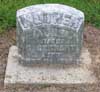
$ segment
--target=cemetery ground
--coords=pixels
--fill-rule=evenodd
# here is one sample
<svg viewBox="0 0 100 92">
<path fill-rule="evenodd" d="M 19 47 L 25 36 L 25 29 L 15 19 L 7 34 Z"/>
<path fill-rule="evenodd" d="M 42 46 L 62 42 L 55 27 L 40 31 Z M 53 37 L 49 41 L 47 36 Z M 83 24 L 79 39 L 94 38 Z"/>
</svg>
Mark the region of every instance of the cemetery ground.
<svg viewBox="0 0 100 92">
<path fill-rule="evenodd" d="M 89 51 L 91 54 L 92 61 L 91 70 L 93 71 L 93 75 L 95 75 L 98 80 L 98 83 L 96 84 L 90 85 L 86 84 L 80 87 L 81 86 L 69 86 L 68 89 L 67 88 L 63 90 L 67 90 L 69 91 L 67 92 L 72 92 L 72 91 L 69 90 L 72 89 L 73 87 L 73 92 L 74 92 L 78 92 L 80 89 L 80 92 L 100 92 L 100 29 L 97 28 L 100 28 L 100 0 L 18 0 L 20 1 L 14 0 L 0 0 L 0 92 L 29 92 L 27 91 L 32 90 L 35 88 L 27 88 L 29 87 L 21 88 L 17 89 L 17 88 L 4 89 L 4 80 L 5 72 L 7 61 L 7 60 L 9 49 L 12 45 L 16 44 L 16 31 L 15 27 L 16 23 L 16 10 L 27 6 L 35 4 L 50 3 L 57 3 L 64 4 L 75 7 L 76 8 L 83 11 L 85 14 L 85 21 L 86 25 L 88 23 L 92 24 L 93 26 L 90 25 L 88 25 L 85 27 L 84 36 L 84 47 L 87 47 Z M 44 89 L 46 87 L 45 85 L 39 89 Z M 35 89 L 35 91 L 36 92 L 37 89 Z M 61 87 L 57 88 L 60 89 L 60 88 Z M 58 90 L 57 92 L 59 92 Z M 2 30 L 3 29 L 5 30 Z"/>
<path fill-rule="evenodd" d="M 96 27 L 93 27 L 89 25 L 85 27 L 84 36 L 84 47 L 87 47 L 90 53 L 91 53 L 92 63 L 91 69 L 93 70 L 94 74 L 97 78 L 98 79 L 98 83 L 94 85 L 89 86 L 89 87 L 84 85 L 83 87 L 73 87 L 73 90 L 76 90 L 73 92 L 77 92 L 77 90 L 82 90 L 79 92 L 100 92 L 100 30 L 95 28 Z M 3 90 L 4 83 L 2 82 L 4 82 L 4 78 L 5 72 L 7 61 L 8 51 L 9 53 L 9 47 L 13 46 L 12 45 L 16 44 L 16 33 L 15 28 L 10 28 L 12 29 L 9 29 L 3 33 L 1 34 L 0 35 L 0 92 L 4 91 Z M 21 92 L 24 90 L 27 91 L 31 90 L 27 88 L 15 89 L 17 88 L 13 89 L 12 88 L 10 89 L 4 89 L 8 92 L 10 92 L 10 90 L 20 90 L 16 92 L 22 91 Z M 87 83 L 86 85 L 88 85 Z M 70 91 L 70 88 L 69 89 Z"/>
</svg>

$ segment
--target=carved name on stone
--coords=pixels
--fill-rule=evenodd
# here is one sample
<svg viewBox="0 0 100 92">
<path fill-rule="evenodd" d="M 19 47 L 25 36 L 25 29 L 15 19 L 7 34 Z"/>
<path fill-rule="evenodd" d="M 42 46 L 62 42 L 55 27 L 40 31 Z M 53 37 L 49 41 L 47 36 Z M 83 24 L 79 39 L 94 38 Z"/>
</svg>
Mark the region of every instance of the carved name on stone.
<svg viewBox="0 0 100 92">
<path fill-rule="evenodd" d="M 84 20 L 84 14 L 80 11 L 68 6 L 56 4 L 45 4 L 41 5 L 35 5 L 24 8 L 17 11 L 17 43 L 19 50 L 20 58 L 20 62 L 26 65 L 28 64 L 41 63 L 39 64 L 45 63 L 43 64 L 52 63 L 60 64 L 62 63 L 66 64 L 73 63 L 77 63 L 79 56 L 81 52 L 83 32 Z"/>
</svg>

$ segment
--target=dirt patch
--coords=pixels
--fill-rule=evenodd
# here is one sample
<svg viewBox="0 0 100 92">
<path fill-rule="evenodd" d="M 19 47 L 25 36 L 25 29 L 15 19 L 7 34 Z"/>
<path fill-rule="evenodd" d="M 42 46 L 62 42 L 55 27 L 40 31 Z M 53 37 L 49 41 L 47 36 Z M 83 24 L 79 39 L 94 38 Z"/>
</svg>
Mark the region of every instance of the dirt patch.
<svg viewBox="0 0 100 92">
<path fill-rule="evenodd" d="M 98 79 L 100 83 L 100 30 L 99 30 L 95 28 L 90 26 L 86 26 L 84 33 L 84 46 L 88 48 L 91 53 L 92 61 L 92 65 L 94 73 Z M 15 38 L 16 33 L 14 28 L 13 28 L 9 30 L 3 34 L 0 35 L 0 89 L 4 88 L 3 87 L 3 83 L 5 72 L 6 65 L 7 61 L 8 51 L 9 53 L 9 47 L 14 44 L 16 43 L 16 36 Z M 98 91 L 89 91 L 90 92 L 100 92 Z M 84 92 L 88 92 L 88 91 L 84 91 Z M 99 86 L 98 84 L 97 89 Z M 88 89 L 90 90 L 92 88 Z"/>
<path fill-rule="evenodd" d="M 2 34 L 0 34 L 0 89 L 4 88 L 3 87 L 3 84 L 5 72 L 7 59 L 9 50 L 9 47 L 13 44 L 15 44 L 15 40 L 16 36 L 15 38 L 15 33 L 14 29 L 11 29 L 9 32 L 9 30 L 6 32 Z"/>
<path fill-rule="evenodd" d="M 87 47 L 91 54 L 92 61 L 92 65 L 94 73 L 98 79 L 100 83 L 100 30 L 90 26 L 86 26 L 84 33 L 84 46 Z"/>
</svg>

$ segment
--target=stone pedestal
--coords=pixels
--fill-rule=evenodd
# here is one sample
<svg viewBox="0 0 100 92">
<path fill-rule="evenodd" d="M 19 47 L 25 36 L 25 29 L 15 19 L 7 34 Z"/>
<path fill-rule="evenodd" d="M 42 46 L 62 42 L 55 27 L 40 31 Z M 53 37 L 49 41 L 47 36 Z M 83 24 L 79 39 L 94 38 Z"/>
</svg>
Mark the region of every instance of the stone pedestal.
<svg viewBox="0 0 100 92">
<path fill-rule="evenodd" d="M 61 86 L 72 85 L 74 84 L 75 85 L 90 84 L 96 83 L 97 80 L 95 76 L 93 75 L 91 69 L 90 71 L 91 61 L 90 54 L 87 49 L 88 48 L 83 48 L 82 53 L 80 58 L 81 62 L 81 64 L 79 65 L 71 65 L 55 64 L 42 64 L 44 65 L 37 64 L 36 66 L 36 64 L 30 67 L 19 64 L 18 59 L 18 48 L 16 46 L 12 46 L 9 51 L 8 61 L 7 62 L 7 66 L 5 74 L 4 86 L 6 87 L 17 86 L 21 85 L 22 86 L 28 85 L 40 87 L 40 86 L 44 87 L 48 87 L 48 84 L 50 88 L 50 85 L 55 85 L 55 87 Z M 56 92 L 55 90 L 54 92 Z"/>
</svg>

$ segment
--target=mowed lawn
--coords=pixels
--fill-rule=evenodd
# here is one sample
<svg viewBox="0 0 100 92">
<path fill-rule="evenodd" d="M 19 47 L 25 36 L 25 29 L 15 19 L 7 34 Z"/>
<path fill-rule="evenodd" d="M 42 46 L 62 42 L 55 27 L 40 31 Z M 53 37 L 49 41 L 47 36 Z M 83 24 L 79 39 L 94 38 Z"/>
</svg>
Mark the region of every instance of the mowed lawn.
<svg viewBox="0 0 100 92">
<path fill-rule="evenodd" d="M 79 9 L 85 13 L 85 22 L 88 23 L 89 23 L 96 27 L 100 28 L 100 0 L 0 0 L 0 30 L 5 29 L 12 27 L 16 27 L 16 10 L 17 10 L 24 7 L 31 5 L 37 4 L 52 3 L 56 3 L 68 5 L 76 8 Z"/>
</svg>

